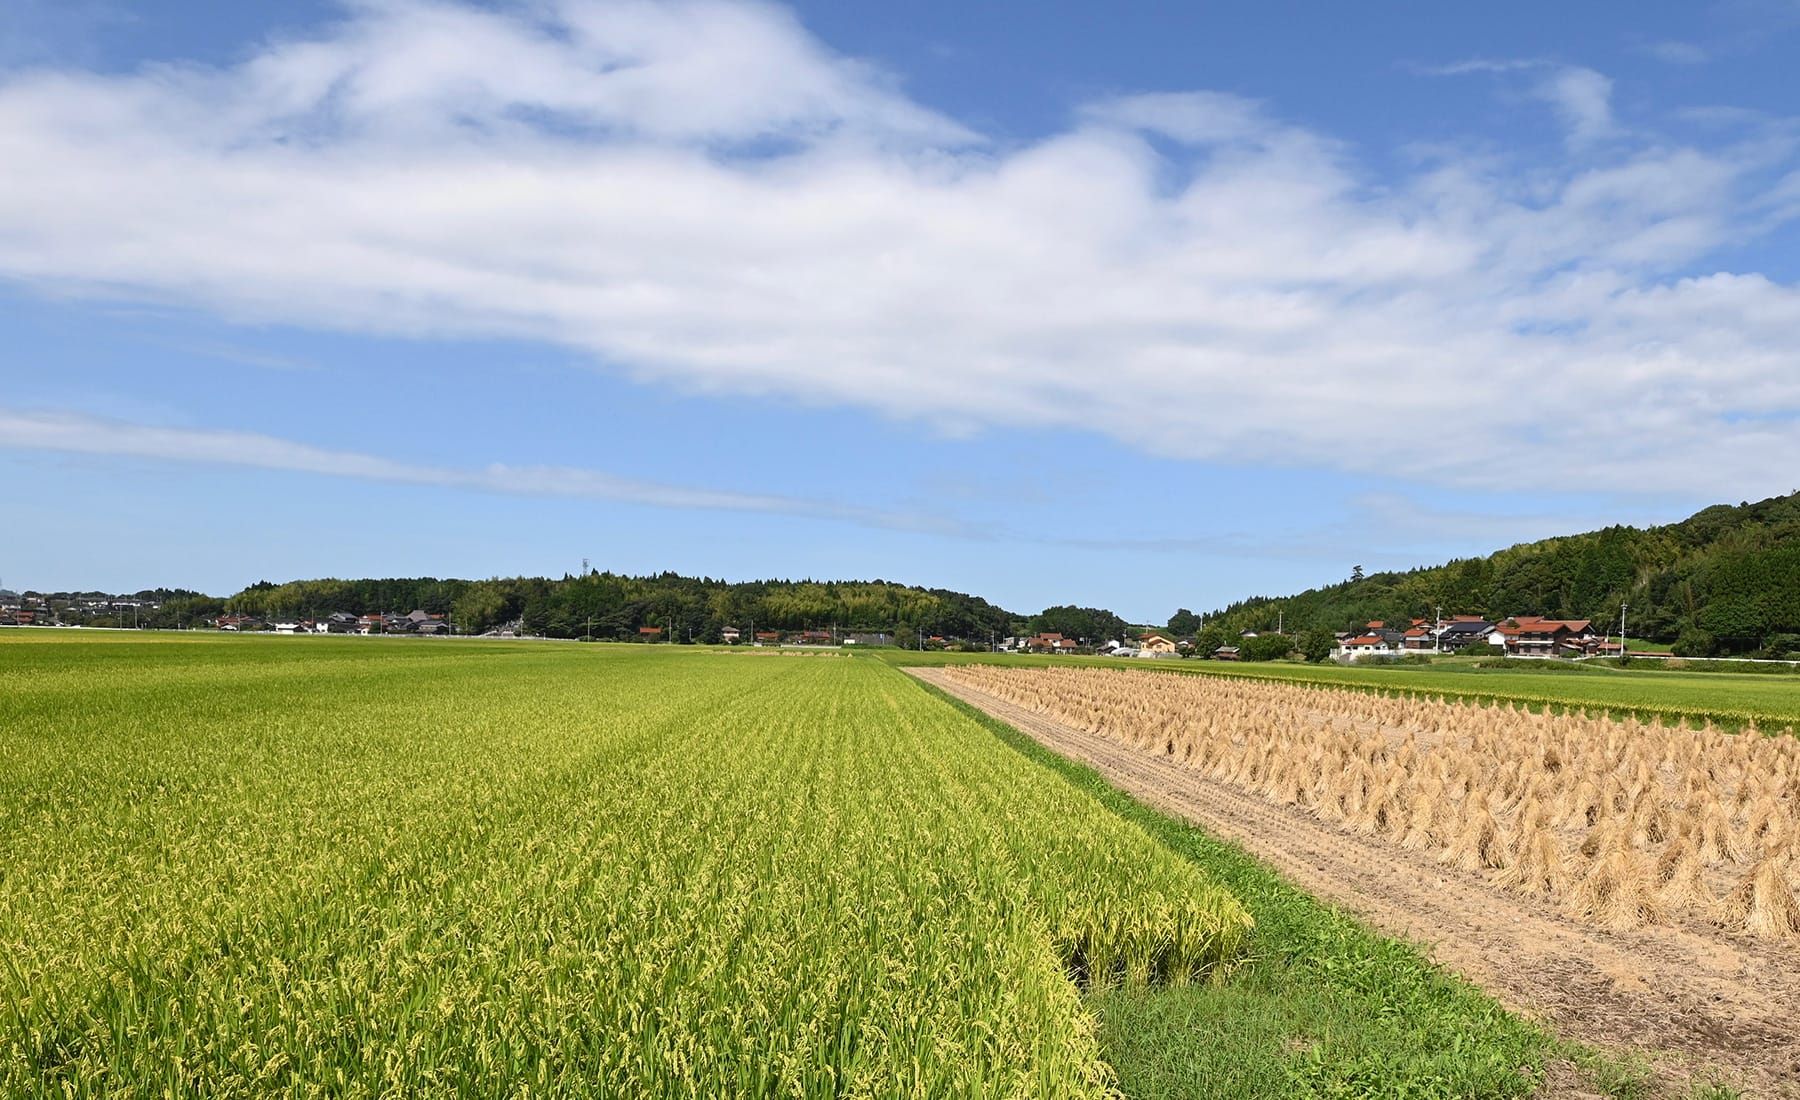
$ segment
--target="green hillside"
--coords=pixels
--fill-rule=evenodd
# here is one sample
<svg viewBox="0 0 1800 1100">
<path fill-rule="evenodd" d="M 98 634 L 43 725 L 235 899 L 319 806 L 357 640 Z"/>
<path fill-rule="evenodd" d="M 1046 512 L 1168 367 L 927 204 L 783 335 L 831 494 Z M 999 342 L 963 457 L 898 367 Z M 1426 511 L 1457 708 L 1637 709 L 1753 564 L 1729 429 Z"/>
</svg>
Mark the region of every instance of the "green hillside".
<svg viewBox="0 0 1800 1100">
<path fill-rule="evenodd" d="M 1254 597 L 1206 616 L 1225 630 L 1269 629 L 1281 615 L 1289 630 L 1345 630 L 1373 619 L 1402 622 L 1436 615 L 1479 614 L 1492 620 L 1525 613 L 1617 624 L 1624 603 L 1630 635 L 1674 644 L 1683 655 L 1778 653 L 1800 650 L 1800 492 L 1755 503 L 1711 506 L 1680 522 L 1641 529 L 1624 526 L 1516 545 L 1487 556 L 1403 572 L 1378 573 L 1286 597 Z"/>
</svg>

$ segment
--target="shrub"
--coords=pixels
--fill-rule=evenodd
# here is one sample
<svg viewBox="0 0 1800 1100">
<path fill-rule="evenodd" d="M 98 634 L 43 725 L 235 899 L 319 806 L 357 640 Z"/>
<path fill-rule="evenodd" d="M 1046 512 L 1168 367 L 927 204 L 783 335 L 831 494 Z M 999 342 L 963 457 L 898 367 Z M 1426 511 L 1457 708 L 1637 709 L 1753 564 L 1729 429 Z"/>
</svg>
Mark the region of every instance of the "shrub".
<svg viewBox="0 0 1800 1100">
<path fill-rule="evenodd" d="M 1710 633 L 1695 627 L 1689 626 L 1681 631 L 1670 652 L 1679 657 L 1712 657 L 1718 653 L 1719 647 L 1716 637 Z"/>
<path fill-rule="evenodd" d="M 1240 659 L 1248 661 L 1268 661 L 1277 660 L 1287 657 L 1294 647 L 1294 639 L 1286 635 L 1266 634 L 1251 638 L 1243 638 L 1238 642 Z"/>
</svg>

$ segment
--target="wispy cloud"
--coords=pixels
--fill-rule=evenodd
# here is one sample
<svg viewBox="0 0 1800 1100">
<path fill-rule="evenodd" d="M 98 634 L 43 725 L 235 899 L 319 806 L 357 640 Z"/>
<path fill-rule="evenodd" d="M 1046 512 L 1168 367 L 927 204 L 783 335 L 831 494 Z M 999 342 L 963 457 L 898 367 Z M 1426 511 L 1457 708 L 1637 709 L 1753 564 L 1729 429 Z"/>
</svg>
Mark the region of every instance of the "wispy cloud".
<svg viewBox="0 0 1800 1100">
<path fill-rule="evenodd" d="M 320 364 L 312 360 L 297 356 L 273 352 L 260 348 L 226 341 L 204 341 L 200 342 L 170 345 L 171 349 L 186 354 L 273 371 L 286 372 L 320 370 Z"/>
<path fill-rule="evenodd" d="M 1525 90 L 1531 97 L 1550 105 L 1564 125 L 1571 145 L 1581 148 L 1614 133 L 1614 122 L 1611 103 L 1612 81 L 1592 69 L 1537 58 L 1509 59 L 1474 58 L 1458 62 L 1415 68 L 1423 75 L 1443 77 L 1524 74 L 1528 79 Z"/>
<path fill-rule="evenodd" d="M 273 43 L 234 67 L 158 66 L 127 74 L 43 70 L 0 79 L 0 162 L 31 168 L 0 173 L 0 275 L 44 288 L 211 309 L 228 318 L 387 333 L 536 339 L 576 349 L 646 382 L 856 406 L 970 430 L 1015 425 L 1105 433 L 1162 456 L 1331 468 L 1486 488 L 1615 489 L 1732 497 L 1787 488 L 1780 457 L 1800 450 L 1800 417 L 1744 414 L 1800 407 L 1800 291 L 1712 259 L 1791 216 L 1774 182 L 1797 167 L 1792 138 L 1690 145 L 1616 120 L 1605 74 L 1535 61 L 1473 60 L 1443 70 L 1508 76 L 1551 106 L 1566 145 L 1559 160 L 1442 153 L 1408 176 L 1375 178 L 1352 145 L 1282 119 L 1276 107 L 1214 92 L 1115 97 L 1076 110 L 1068 128 L 1035 141 L 998 143 L 910 99 L 891 74 L 830 51 L 782 8 L 720 0 L 556 0 L 513 6 L 425 0 L 365 0 L 316 35 Z M 1355 441 L 1374 425 L 1456 437 L 1421 461 Z"/>
<path fill-rule="evenodd" d="M 1694 42 L 1675 40 L 1660 40 L 1642 43 L 1635 49 L 1644 55 L 1669 64 L 1690 66 L 1706 64 L 1713 59 L 1712 51 Z"/>
<path fill-rule="evenodd" d="M 795 497 L 726 491 L 641 480 L 583 468 L 495 463 L 475 470 L 399 461 L 361 452 L 325 448 L 265 434 L 228 430 L 148 425 L 63 412 L 0 409 L 0 448 L 108 456 L 284 471 L 405 485 L 443 487 L 499 494 L 615 501 L 651 507 L 779 514 L 851 523 L 865 526 L 978 538 L 987 536 L 980 528 L 940 516 L 905 513 Z"/>
<path fill-rule="evenodd" d="M 1616 508 L 1601 518 L 1592 513 L 1454 509 L 1438 508 L 1397 492 L 1362 493 L 1348 500 L 1345 515 L 1313 525 L 1281 530 L 1216 530 L 1160 536 L 1126 535 L 1112 538 L 1046 537 L 1039 542 L 1078 549 L 1310 561 L 1330 560 L 1349 564 L 1347 554 L 1371 568 L 1402 569 L 1436 563 L 1458 554 L 1486 553 L 1516 543 L 1597 528 L 1620 521 Z M 1645 522 L 1663 522 L 1680 517 L 1663 515 Z"/>
</svg>

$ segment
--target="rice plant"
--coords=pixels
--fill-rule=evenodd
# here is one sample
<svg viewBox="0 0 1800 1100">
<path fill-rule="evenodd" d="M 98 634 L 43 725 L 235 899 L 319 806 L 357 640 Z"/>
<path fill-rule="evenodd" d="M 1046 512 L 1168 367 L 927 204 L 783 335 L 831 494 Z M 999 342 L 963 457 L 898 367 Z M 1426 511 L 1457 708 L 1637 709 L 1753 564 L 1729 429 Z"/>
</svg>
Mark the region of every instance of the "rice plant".
<svg viewBox="0 0 1800 1100">
<path fill-rule="evenodd" d="M 878 662 L 754 660 L 667 650 L 335 639 L 0 642 L 0 1072 L 2 1095 L 913 1096 L 1105 1096 L 1112 1088 L 1082 997 L 1083 986 L 1210 980 L 1243 951 L 1251 924 L 1238 902 L 1190 864 Z"/>
</svg>

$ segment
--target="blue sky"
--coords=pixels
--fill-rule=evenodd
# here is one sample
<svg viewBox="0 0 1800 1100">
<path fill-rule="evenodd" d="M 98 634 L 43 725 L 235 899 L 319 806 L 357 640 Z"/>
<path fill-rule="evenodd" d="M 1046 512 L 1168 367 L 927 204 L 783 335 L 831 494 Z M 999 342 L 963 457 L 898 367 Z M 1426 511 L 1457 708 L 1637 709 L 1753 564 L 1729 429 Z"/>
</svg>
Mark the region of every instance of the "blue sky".
<svg viewBox="0 0 1800 1100">
<path fill-rule="evenodd" d="M 1518 5 L 1463 11 L 1304 5 L 444 2 L 126 4 L 0 0 L 0 262 L 0 468 L 13 521 L 0 541 L 0 584 L 40 588 L 181 585 L 226 593 L 255 580 L 330 575 L 563 573 L 579 566 L 726 576 L 882 577 L 977 592 L 1022 612 L 1060 601 L 1105 605 L 1138 620 L 1460 554 L 1611 522 L 1665 522 L 1703 506 L 1800 489 L 1800 87 L 1800 4 Z"/>
</svg>

